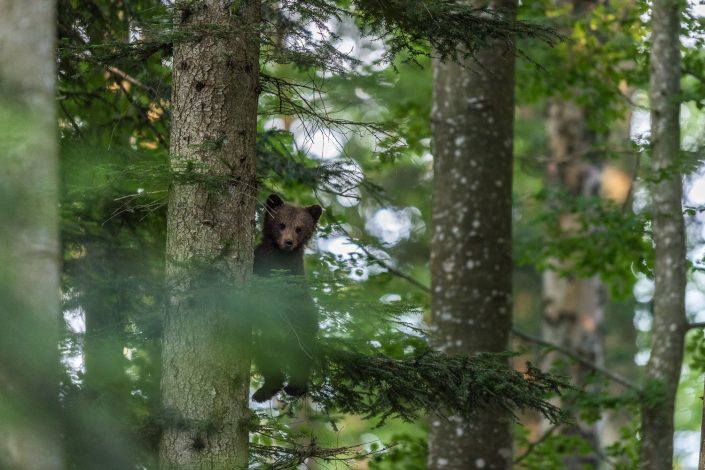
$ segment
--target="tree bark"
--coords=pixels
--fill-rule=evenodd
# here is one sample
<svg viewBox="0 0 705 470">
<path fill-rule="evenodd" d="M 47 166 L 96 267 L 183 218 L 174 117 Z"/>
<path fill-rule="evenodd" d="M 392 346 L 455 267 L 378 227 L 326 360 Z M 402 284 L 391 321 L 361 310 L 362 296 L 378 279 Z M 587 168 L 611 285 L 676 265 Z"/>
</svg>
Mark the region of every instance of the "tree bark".
<svg viewBox="0 0 705 470">
<path fill-rule="evenodd" d="M 168 297 L 163 336 L 162 400 L 167 419 L 160 448 L 161 467 L 168 469 L 229 469 L 246 468 L 248 459 L 248 402 L 250 367 L 250 327 L 245 313 L 235 305 L 220 302 L 223 292 L 218 290 L 209 295 L 202 290 L 225 284 L 241 290 L 252 271 L 256 188 L 255 169 L 259 58 L 258 26 L 260 19 L 260 1 L 233 2 L 208 0 L 182 4 L 176 26 L 189 35 L 174 47 L 172 104 L 171 167 L 176 172 L 186 172 L 187 180 L 174 181 L 170 191 L 167 221 L 166 269 Z"/>
<path fill-rule="evenodd" d="M 0 468 L 50 470 L 62 468 L 62 454 L 58 426 L 58 329 L 60 318 L 59 274 L 60 266 L 58 226 L 58 172 L 57 127 L 55 111 L 55 3 L 50 0 L 23 1 L 0 0 L 0 161 L 0 218 L 3 222 L 0 232 L 0 369 Z"/>
<path fill-rule="evenodd" d="M 701 421 L 700 447 L 699 460 L 698 470 L 705 470 L 705 390 L 704 388 L 703 395 L 701 398 L 704 402 Z"/>
<path fill-rule="evenodd" d="M 508 350 L 512 320 L 511 283 L 512 271 L 511 224 L 514 99 L 514 48 L 499 44 L 476 52 L 475 59 L 458 64 L 433 61 L 434 89 L 432 120 L 434 145 L 433 230 L 431 256 L 433 341 L 436 348 L 447 353 L 499 352 Z M 472 420 L 464 421 L 456 416 L 432 418 L 429 438 L 428 469 L 509 469 L 512 461 L 511 417 L 495 410 L 481 410 Z M 490 7 L 514 17 L 516 6 L 514 0 L 497 0 Z"/>
<path fill-rule="evenodd" d="M 602 328 L 605 296 L 604 287 L 597 276 L 587 279 L 561 274 L 560 269 L 569 271 L 571 266 L 560 260 L 551 260 L 560 271 L 544 270 L 542 281 L 543 290 L 542 335 L 544 340 L 570 350 L 594 364 L 602 364 L 604 358 Z M 550 157 L 546 178 L 546 186 L 565 191 L 575 197 L 599 197 L 601 188 L 601 166 L 589 157 L 596 141 L 595 133 L 588 128 L 586 110 L 569 101 L 554 99 L 549 102 L 546 126 L 549 143 Z M 597 455 L 600 448 L 599 423 L 589 424 L 577 420 L 576 425 L 562 426 L 560 432 L 566 435 L 578 435 L 587 442 L 595 452 L 585 456 L 568 457 L 562 462 L 566 469 L 583 469 L 587 464 L 597 469 L 599 462 Z M 567 373 L 575 384 L 582 384 L 592 371 L 581 364 L 575 364 Z M 561 214 L 559 227 L 563 230 L 574 230 L 576 222 L 571 214 Z M 553 353 L 547 355 L 542 367 L 548 371 L 558 356 Z"/>
<path fill-rule="evenodd" d="M 677 0 L 654 0 L 652 10 L 652 47 L 650 59 L 651 139 L 651 161 L 654 175 L 666 175 L 651 185 L 652 205 L 652 229 L 655 246 L 655 287 L 653 303 L 652 349 L 646 372 L 646 389 L 649 395 L 642 401 L 641 454 L 640 469 L 659 470 L 672 468 L 675 399 L 681 371 L 685 333 L 687 328 L 684 303 L 686 279 L 686 261 L 684 223 L 682 212 L 682 182 L 677 160 L 680 149 L 679 111 L 680 107 L 680 66 L 679 35 L 681 2 Z"/>
</svg>

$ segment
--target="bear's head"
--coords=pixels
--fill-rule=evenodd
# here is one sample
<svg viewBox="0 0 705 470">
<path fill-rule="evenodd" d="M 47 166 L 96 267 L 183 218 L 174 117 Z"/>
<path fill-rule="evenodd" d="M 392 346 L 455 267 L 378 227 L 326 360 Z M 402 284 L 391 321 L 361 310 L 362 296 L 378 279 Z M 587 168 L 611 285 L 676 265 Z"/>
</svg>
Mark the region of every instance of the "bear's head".
<svg viewBox="0 0 705 470">
<path fill-rule="evenodd" d="M 305 245 L 311 238 L 315 231 L 316 225 L 322 213 L 322 208 L 318 204 L 306 207 L 301 207 L 285 203 L 277 194 L 270 194 L 267 199 L 265 205 L 265 217 L 263 229 L 263 235 L 275 243 L 278 248 L 284 251 L 293 251 Z"/>
</svg>

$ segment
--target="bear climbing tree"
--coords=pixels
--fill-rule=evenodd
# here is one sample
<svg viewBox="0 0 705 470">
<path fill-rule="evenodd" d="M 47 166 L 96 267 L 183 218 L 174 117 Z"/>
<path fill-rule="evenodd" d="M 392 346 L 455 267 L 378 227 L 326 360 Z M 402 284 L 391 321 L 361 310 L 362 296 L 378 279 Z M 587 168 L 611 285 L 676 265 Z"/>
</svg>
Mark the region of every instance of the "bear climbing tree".
<svg viewBox="0 0 705 470">
<path fill-rule="evenodd" d="M 277 194 L 271 194 L 265 203 L 262 241 L 255 251 L 254 273 L 271 279 L 263 284 L 266 294 L 262 298 L 261 310 L 255 319 L 254 352 L 255 363 L 264 380 L 264 384 L 253 394 L 253 400 L 260 402 L 268 400 L 283 388 L 286 393 L 293 396 L 300 396 L 306 393 L 316 348 L 316 335 L 318 328 L 318 318 L 316 307 L 308 293 L 304 280 L 304 248 L 313 235 L 323 209 L 318 205 L 301 207 L 285 203 Z M 288 385 L 283 386 L 288 375 Z"/>
</svg>

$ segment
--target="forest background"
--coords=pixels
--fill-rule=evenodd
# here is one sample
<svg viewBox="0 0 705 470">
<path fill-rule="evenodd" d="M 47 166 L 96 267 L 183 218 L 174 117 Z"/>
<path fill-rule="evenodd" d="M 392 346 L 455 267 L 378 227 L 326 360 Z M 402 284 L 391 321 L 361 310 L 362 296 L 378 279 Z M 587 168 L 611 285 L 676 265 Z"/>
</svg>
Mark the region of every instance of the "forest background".
<svg viewBox="0 0 705 470">
<path fill-rule="evenodd" d="M 648 455 L 648 415 L 655 408 L 665 408 L 675 427 L 660 426 L 654 442 L 671 442 L 674 469 L 698 469 L 705 355 L 705 243 L 702 150 L 705 137 L 705 66 L 702 4 L 674 2 L 533 1 L 480 4 L 433 1 L 200 2 L 58 0 L 20 3 L 0 0 L 0 150 L 6 170 L 2 177 L 2 322 L 0 362 L 0 468 L 159 468 L 277 468 L 666 468 Z M 320 313 L 324 350 L 307 399 L 279 398 L 261 405 L 241 400 L 260 380 L 255 369 L 250 383 L 249 339 L 239 336 L 262 310 L 280 306 L 243 288 L 252 254 L 231 261 L 232 246 L 222 240 L 178 251 L 173 210 L 199 200 L 218 206 L 202 226 L 218 226 L 219 217 L 235 217 L 236 246 L 255 246 L 254 217 L 271 191 L 300 206 L 319 202 L 325 209 L 317 235 L 306 251 L 307 285 Z M 655 69 L 653 12 L 660 7 L 676 18 L 671 44 L 679 52 L 664 107 L 676 108 L 679 148 L 659 164 L 651 134 Z M 676 296 L 670 349 L 685 355 L 662 359 L 677 379 L 652 382 L 648 366 L 658 325 L 656 301 Z M 684 220 L 686 256 L 668 272 L 682 272 L 684 283 L 657 297 L 659 227 L 676 230 Z M 205 345 L 191 364 L 161 345 L 180 335 L 164 321 L 177 310 L 211 321 L 230 311 L 221 337 L 213 325 L 187 324 L 185 336 Z M 684 191 L 663 225 L 655 215 L 664 183 Z M 192 373 L 195 395 L 181 400 L 165 390 L 188 374 Z M 234 170 L 218 153 L 252 154 Z M 207 78 L 179 82 L 195 63 Z M 228 389 L 224 406 L 201 398 Z M 173 288 L 183 282 L 194 297 L 175 298 Z M 470 362 L 454 354 L 500 353 Z M 489 437 L 472 423 L 504 430 Z M 211 7 L 225 11 L 227 20 L 208 16 Z M 199 140 L 179 143 L 192 127 Z M 217 108 L 219 95 L 238 104 Z M 220 94 L 220 76 L 234 94 Z M 197 93 L 181 97 L 187 81 Z M 667 405 L 670 388 L 676 396 L 672 411 Z"/>
</svg>

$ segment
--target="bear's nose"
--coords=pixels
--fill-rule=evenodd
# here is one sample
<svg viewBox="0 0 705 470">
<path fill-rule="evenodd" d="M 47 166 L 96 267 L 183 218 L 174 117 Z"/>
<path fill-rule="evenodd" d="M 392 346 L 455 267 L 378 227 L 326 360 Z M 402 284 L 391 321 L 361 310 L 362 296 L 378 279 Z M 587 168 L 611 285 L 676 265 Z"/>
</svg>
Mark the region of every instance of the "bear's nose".
<svg viewBox="0 0 705 470">
<path fill-rule="evenodd" d="M 289 239 L 288 240 L 284 240 L 286 241 L 284 242 L 287 247 L 290 247 L 294 245 L 293 240 Z"/>
</svg>

